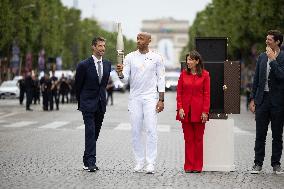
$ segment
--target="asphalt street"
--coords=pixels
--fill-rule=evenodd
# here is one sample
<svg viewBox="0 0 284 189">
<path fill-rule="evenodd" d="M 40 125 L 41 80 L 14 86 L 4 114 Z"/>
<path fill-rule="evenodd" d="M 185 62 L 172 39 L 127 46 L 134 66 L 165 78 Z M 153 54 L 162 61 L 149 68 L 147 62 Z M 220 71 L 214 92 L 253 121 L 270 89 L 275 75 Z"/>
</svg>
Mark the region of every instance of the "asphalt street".
<svg viewBox="0 0 284 189">
<path fill-rule="evenodd" d="M 76 104 L 62 104 L 59 111 L 46 112 L 42 111 L 42 105 L 34 105 L 30 108 L 35 110 L 27 113 L 24 106 L 20 106 L 17 99 L 0 99 L 0 188 L 90 188 L 194 188 L 284 188 L 284 175 L 274 175 L 270 166 L 271 146 L 271 130 L 267 134 L 266 156 L 263 167 L 263 171 L 258 175 L 251 175 L 249 171 L 253 165 L 255 129 L 254 115 L 246 110 L 244 105 L 245 99 L 241 99 L 241 114 L 228 116 L 234 119 L 235 162 L 236 170 L 232 172 L 204 172 L 200 174 L 188 174 L 183 172 L 184 152 L 184 144 L 182 131 L 179 122 L 175 120 L 176 110 L 175 92 L 167 92 L 165 98 L 165 110 L 158 116 L 158 155 L 156 169 L 156 174 L 148 175 L 144 173 L 133 173 L 134 161 L 132 152 L 129 119 L 127 109 L 128 93 L 114 93 L 114 106 L 108 106 L 101 132 L 97 145 L 97 165 L 101 169 L 93 174 L 82 170 L 82 158 L 84 147 L 84 127 L 81 113 L 76 110 Z M 280 163 L 284 164 L 283 157 Z"/>
</svg>

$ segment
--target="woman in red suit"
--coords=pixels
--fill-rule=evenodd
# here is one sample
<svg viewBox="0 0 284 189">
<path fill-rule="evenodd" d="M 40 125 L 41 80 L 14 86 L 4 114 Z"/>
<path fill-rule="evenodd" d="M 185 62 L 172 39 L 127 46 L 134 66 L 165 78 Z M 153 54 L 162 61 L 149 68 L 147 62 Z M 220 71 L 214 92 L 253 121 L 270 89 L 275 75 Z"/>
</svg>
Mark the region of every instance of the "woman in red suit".
<svg viewBox="0 0 284 189">
<path fill-rule="evenodd" d="M 177 92 L 177 112 L 176 119 L 181 121 L 184 135 L 185 145 L 185 158 L 184 169 L 186 173 L 201 173 L 203 166 L 203 136 L 205 127 L 205 123 L 208 119 L 208 116 L 210 104 L 210 79 L 209 72 L 205 70 L 202 61 L 201 55 L 196 51 L 192 51 L 186 55 L 186 69 L 182 71 L 178 81 Z"/>
</svg>

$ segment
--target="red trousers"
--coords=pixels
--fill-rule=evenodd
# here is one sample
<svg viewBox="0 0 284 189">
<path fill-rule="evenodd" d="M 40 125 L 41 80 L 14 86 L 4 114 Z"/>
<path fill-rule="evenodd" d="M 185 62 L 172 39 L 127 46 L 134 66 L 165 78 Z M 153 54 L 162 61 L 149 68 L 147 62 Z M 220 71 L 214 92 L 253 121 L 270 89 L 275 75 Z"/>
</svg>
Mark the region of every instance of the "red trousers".
<svg viewBox="0 0 284 189">
<path fill-rule="evenodd" d="M 185 157 L 184 170 L 187 171 L 202 171 L 203 165 L 203 137 L 204 133 L 205 125 L 204 123 L 194 123 L 190 122 L 188 123 L 183 123 L 182 126 L 184 135 L 185 147 Z"/>
</svg>

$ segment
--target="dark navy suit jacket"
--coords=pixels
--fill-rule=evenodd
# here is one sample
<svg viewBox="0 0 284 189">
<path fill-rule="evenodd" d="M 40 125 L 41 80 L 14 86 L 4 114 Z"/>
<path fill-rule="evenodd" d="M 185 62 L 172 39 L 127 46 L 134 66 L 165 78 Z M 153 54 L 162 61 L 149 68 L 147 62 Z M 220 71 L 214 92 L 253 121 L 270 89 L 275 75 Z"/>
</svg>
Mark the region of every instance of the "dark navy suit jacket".
<svg viewBox="0 0 284 189">
<path fill-rule="evenodd" d="M 269 64 L 271 69 L 269 75 L 268 80 L 269 94 L 271 97 L 271 102 L 274 107 L 280 107 L 284 108 L 284 51 L 280 51 L 279 55 L 277 56 L 276 60 L 270 62 Z M 258 105 L 262 104 L 266 78 L 267 66 L 268 57 L 267 57 L 266 53 L 262 53 L 259 57 L 256 64 L 256 69 L 254 77 L 253 86 L 251 95 L 251 99 L 254 99 L 256 105 Z"/>
<path fill-rule="evenodd" d="M 103 60 L 103 75 L 101 81 L 101 83 L 99 83 L 99 79 L 94 61 L 92 57 L 89 58 L 85 60 L 84 60 L 77 65 L 75 80 L 76 92 L 76 97 L 78 101 L 78 110 L 82 111 L 83 112 L 96 112 L 98 109 L 99 105 L 101 105 L 102 111 L 105 112 L 106 110 L 106 88 L 110 74 L 111 68 L 111 64 L 109 61 Z"/>
</svg>

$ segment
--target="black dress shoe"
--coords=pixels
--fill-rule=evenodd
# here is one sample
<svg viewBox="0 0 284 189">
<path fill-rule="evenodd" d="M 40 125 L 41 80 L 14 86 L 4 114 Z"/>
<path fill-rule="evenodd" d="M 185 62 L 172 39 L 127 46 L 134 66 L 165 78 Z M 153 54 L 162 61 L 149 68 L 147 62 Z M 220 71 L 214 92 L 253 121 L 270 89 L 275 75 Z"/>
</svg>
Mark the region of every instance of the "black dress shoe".
<svg viewBox="0 0 284 189">
<path fill-rule="evenodd" d="M 96 170 L 94 166 L 92 167 L 88 167 L 88 172 L 95 172 Z"/>
<path fill-rule="evenodd" d="M 27 111 L 33 111 L 33 110 L 29 108 L 27 109 L 25 110 Z"/>
<path fill-rule="evenodd" d="M 87 170 L 87 171 L 91 172 L 90 169 L 90 167 L 84 166 L 83 165 L 83 170 Z M 98 170 L 99 170 L 99 169 L 96 165 L 92 167 L 95 171 Z"/>
</svg>

